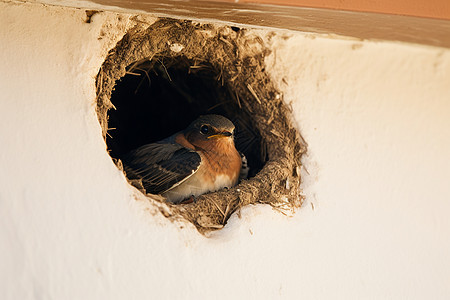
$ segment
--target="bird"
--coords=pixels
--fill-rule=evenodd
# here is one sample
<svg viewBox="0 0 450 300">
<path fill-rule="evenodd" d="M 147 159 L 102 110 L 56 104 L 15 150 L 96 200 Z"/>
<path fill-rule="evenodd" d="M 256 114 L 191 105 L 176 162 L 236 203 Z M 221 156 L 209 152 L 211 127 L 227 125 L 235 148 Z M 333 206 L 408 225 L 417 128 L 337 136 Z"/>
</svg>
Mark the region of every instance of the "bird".
<svg viewBox="0 0 450 300">
<path fill-rule="evenodd" d="M 227 118 L 220 115 L 208 114 L 210 115 L 202 115 L 195 120 L 185 129 L 157 142 L 144 145 L 127 153 L 122 159 L 124 170 L 128 178 L 140 179 L 146 193 L 162 195 L 168 202 L 177 204 L 187 199 L 201 195 L 208 192 L 213 192 L 225 188 L 231 188 L 238 183 L 242 170 L 242 156 L 237 150 L 234 143 L 235 125 Z"/>
</svg>

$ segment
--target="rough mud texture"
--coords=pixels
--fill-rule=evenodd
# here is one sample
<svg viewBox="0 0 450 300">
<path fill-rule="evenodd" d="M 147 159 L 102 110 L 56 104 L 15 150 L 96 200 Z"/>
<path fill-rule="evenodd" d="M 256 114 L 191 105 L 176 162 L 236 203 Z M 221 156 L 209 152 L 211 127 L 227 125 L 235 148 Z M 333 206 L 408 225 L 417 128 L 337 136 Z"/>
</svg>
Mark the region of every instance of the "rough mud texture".
<svg viewBox="0 0 450 300">
<path fill-rule="evenodd" d="M 262 203 L 269 204 L 281 211 L 301 206 L 303 198 L 300 193 L 300 157 L 306 150 L 305 143 L 291 122 L 291 113 L 283 101 L 281 93 L 276 90 L 264 68 L 264 58 L 268 52 L 261 38 L 251 34 L 248 30 L 225 26 L 219 26 L 169 19 L 160 19 L 152 24 L 139 24 L 129 31 L 109 54 L 97 77 L 97 114 L 103 130 L 104 138 L 108 133 L 108 110 L 113 108 L 110 98 L 117 80 L 124 76 L 131 65 L 160 58 L 169 58 L 183 56 L 192 61 L 206 62 L 216 68 L 221 75 L 220 80 L 233 91 L 234 101 L 238 103 L 239 107 L 250 114 L 266 145 L 268 161 L 257 175 L 242 182 L 237 187 L 199 196 L 194 203 L 175 205 L 168 203 L 161 203 L 160 197 L 148 196 L 151 201 L 157 201 L 161 211 L 166 217 L 177 219 L 181 217 L 193 223 L 201 233 L 222 228 L 232 213 L 249 204 Z M 120 160 L 115 163 L 121 168 Z M 139 182 L 133 184 L 139 188 Z"/>
</svg>

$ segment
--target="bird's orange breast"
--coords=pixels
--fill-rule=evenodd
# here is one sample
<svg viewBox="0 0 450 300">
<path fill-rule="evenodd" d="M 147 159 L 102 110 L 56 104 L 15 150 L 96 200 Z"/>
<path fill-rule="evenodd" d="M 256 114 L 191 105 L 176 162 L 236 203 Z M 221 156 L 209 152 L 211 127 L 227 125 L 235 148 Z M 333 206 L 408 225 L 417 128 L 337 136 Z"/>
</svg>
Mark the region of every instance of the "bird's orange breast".
<svg viewBox="0 0 450 300">
<path fill-rule="evenodd" d="M 220 139 L 209 141 L 198 150 L 202 157 L 202 167 L 205 171 L 205 180 L 214 182 L 221 176 L 228 177 L 230 182 L 227 186 L 231 187 L 237 183 L 241 167 L 242 161 L 240 156 L 234 145 L 233 139 L 225 138 L 220 138 Z"/>
</svg>

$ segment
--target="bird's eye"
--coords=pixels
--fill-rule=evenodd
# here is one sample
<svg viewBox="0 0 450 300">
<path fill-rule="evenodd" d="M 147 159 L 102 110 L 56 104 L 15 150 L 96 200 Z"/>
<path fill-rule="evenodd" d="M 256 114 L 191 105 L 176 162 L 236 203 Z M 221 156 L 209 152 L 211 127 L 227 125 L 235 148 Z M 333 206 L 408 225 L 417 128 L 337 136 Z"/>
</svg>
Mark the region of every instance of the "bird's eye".
<svg viewBox="0 0 450 300">
<path fill-rule="evenodd" d="M 201 133 L 206 135 L 207 134 L 209 133 L 209 126 L 205 125 L 202 125 L 200 129 L 200 131 Z"/>
</svg>

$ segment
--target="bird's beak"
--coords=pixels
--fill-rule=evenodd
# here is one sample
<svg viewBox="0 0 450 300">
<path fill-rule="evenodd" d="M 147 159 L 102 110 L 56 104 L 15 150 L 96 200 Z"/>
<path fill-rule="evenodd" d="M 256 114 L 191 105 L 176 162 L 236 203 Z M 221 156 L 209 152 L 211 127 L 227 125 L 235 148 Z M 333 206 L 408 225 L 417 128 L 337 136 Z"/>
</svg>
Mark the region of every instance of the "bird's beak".
<svg viewBox="0 0 450 300">
<path fill-rule="evenodd" d="M 231 135 L 233 134 L 227 131 L 223 131 L 225 132 L 221 132 L 217 134 L 209 136 L 208 139 L 216 139 L 221 138 L 233 136 Z"/>
</svg>

